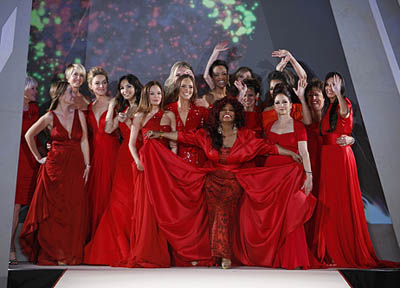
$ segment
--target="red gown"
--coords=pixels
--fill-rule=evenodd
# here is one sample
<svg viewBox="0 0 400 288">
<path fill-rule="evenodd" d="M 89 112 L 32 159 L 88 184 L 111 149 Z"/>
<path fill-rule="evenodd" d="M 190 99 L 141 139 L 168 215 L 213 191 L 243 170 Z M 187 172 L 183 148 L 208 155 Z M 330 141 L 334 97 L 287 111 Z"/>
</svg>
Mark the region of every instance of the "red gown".
<svg viewBox="0 0 400 288">
<path fill-rule="evenodd" d="M 104 131 L 105 125 L 105 120 L 107 111 L 104 111 L 99 120 L 99 125 L 97 125 L 97 121 L 93 112 L 91 103 L 88 107 L 88 125 L 91 129 L 92 133 L 91 142 L 91 148 L 93 151 L 91 159 L 91 167 L 88 184 L 89 210 L 90 236 L 93 237 L 102 215 L 104 212 L 109 202 L 112 188 L 112 182 L 116 166 L 116 161 L 120 144 L 118 134 L 115 132 L 108 134 Z"/>
<path fill-rule="evenodd" d="M 309 253 L 305 235 L 304 223 L 301 223 L 294 231 L 287 235 L 285 241 L 279 250 L 278 255 L 274 264 L 275 267 L 280 267 L 289 269 L 293 269 L 297 267 L 301 267 L 305 268 L 310 267 L 310 263 L 308 255 Z M 300 122 L 293 119 L 293 124 L 294 132 L 282 134 L 277 134 L 271 131 L 271 127 L 273 126 L 274 122 L 268 124 L 265 131 L 265 137 L 281 146 L 298 154 L 298 141 L 307 141 L 307 136 L 305 126 Z M 267 157 L 265 165 L 267 167 L 272 167 L 279 166 L 290 163 L 295 163 L 291 157 L 278 155 L 271 155 Z M 300 173 L 299 177 L 304 179 L 305 177 L 304 173 L 302 170 L 302 164 L 296 164 L 300 166 L 299 173 Z M 287 213 L 291 213 L 290 209 Z M 303 219 L 306 221 L 309 219 Z"/>
<path fill-rule="evenodd" d="M 263 138 L 262 117 L 261 113 L 256 111 L 246 111 L 245 114 L 245 119 L 246 127 L 252 130 L 256 133 L 256 137 L 261 138 Z M 258 155 L 254 160 L 255 165 L 258 167 L 263 167 L 266 159 L 267 158 L 263 155 Z"/>
<path fill-rule="evenodd" d="M 242 164 L 248 162 L 258 154 L 277 153 L 275 146 L 264 140 L 256 138 L 253 132 L 246 128 L 242 128 L 238 132 L 236 141 L 230 152 L 223 149 L 219 152 L 212 147 L 211 139 L 203 128 L 195 132 L 178 134 L 178 140 L 183 142 L 201 147 L 209 160 L 207 168 L 196 168 L 186 163 L 155 141 L 148 141 L 143 147 L 140 152 L 144 160 L 145 171 L 150 199 L 153 206 L 158 225 L 165 234 L 171 247 L 183 258 L 201 260 L 210 258 L 212 246 L 215 256 L 224 255 L 224 251 L 218 248 L 219 244 L 227 243 L 226 240 L 218 238 L 219 226 L 232 230 L 232 242 L 233 258 L 245 265 L 273 266 L 276 254 L 288 234 L 310 217 L 315 203 L 297 193 L 303 179 L 299 177 L 299 166 L 293 163 L 273 168 L 253 168 L 241 169 Z M 215 192 L 215 197 L 222 196 L 232 197 L 232 206 L 213 206 L 206 202 L 206 196 Z M 234 206 L 238 191 L 242 194 L 238 207 L 233 216 L 227 209 Z M 205 191 L 207 185 L 214 185 L 214 191 Z M 228 215 L 231 227 L 227 227 L 228 223 L 224 223 L 225 215 Z M 285 212 L 290 208 L 292 218 L 288 219 Z M 209 220 L 210 215 L 217 215 L 214 221 Z M 233 192 L 225 188 L 234 186 Z M 209 228 L 208 222 L 217 224 Z M 208 213 L 209 207 L 216 212 Z M 223 181 L 212 181 L 219 178 Z M 215 228 L 216 235 L 212 235 Z"/>
<path fill-rule="evenodd" d="M 320 261 L 324 261 L 336 263 L 338 267 L 352 267 L 363 268 L 380 266 L 381 264 L 376 255 L 369 236 L 363 205 L 358 177 L 356 164 L 352 150 L 350 146 L 340 146 L 336 144 L 336 138 L 343 134 L 350 135 L 352 131 L 353 121 L 353 112 L 351 103 L 346 97 L 346 102 L 350 113 L 349 117 L 345 119 L 340 116 L 338 104 L 337 109 L 338 116 L 336 129 L 332 132 L 328 132 L 329 128 L 329 115 L 332 105 L 331 103 L 321 123 L 321 129 L 323 136 L 323 145 L 321 151 L 321 167 L 319 201 L 316 212 L 317 228 L 314 245 L 318 247 L 318 257 Z"/>
<path fill-rule="evenodd" d="M 133 203 L 133 187 L 135 184 L 134 175 L 132 169 L 132 165 L 134 161 L 129 150 L 129 145 L 130 129 L 125 123 L 119 122 L 119 127 L 123 140 L 119 149 L 116 161 L 117 163 L 113 181 L 113 187 L 110 198 L 110 203 L 102 216 L 98 227 L 92 240 L 85 246 L 85 256 L 84 263 L 91 264 L 117 266 L 123 265 L 128 256 L 130 243 L 130 234 Z"/>
<path fill-rule="evenodd" d="M 145 183 L 154 179 L 148 179 L 146 173 L 137 170 L 135 161 L 131 165 L 136 175 L 133 188 L 133 204 L 131 221 L 130 244 L 128 257 L 126 263 L 126 267 L 141 267 L 145 268 L 170 267 L 170 257 L 168 249 L 168 244 L 164 234 L 159 228 L 154 215 L 155 211 L 149 196 L 149 188 Z M 141 131 L 145 144 L 147 140 L 144 136 L 148 130 L 154 130 L 159 131 L 161 130 L 166 131 L 170 130 L 170 126 L 160 126 L 160 122 L 164 112 L 160 110 L 142 127 Z M 160 145 L 169 151 L 166 147 L 168 142 L 165 138 Z M 141 159 L 143 163 L 147 159 Z M 159 168 L 153 168 L 155 172 Z"/>
<path fill-rule="evenodd" d="M 27 131 L 39 118 L 39 109 L 36 103 L 29 103 L 29 109 L 23 112 L 21 135 L 20 148 L 18 164 L 18 170 L 16 188 L 15 204 L 28 205 L 32 198 L 33 193 L 35 189 L 36 181 L 36 176 L 39 168 L 39 164 L 31 152 L 27 143 L 24 136 Z"/>
<path fill-rule="evenodd" d="M 199 107 L 194 104 L 190 102 L 189 109 L 185 124 L 180 117 L 178 110 L 178 102 L 174 102 L 166 106 L 165 109 L 170 111 L 174 113 L 176 118 L 176 131 L 192 131 L 203 127 L 206 123 L 208 119 L 208 110 L 203 107 Z M 204 152 L 198 147 L 192 145 L 188 145 L 184 143 L 178 143 L 178 155 L 185 161 L 197 167 L 203 166 L 206 160 Z"/>
<path fill-rule="evenodd" d="M 36 189 L 20 236 L 21 248 L 31 262 L 36 262 L 42 265 L 57 265 L 58 260 L 69 265 L 74 265 L 82 263 L 84 246 L 87 235 L 87 206 L 85 185 L 83 175 L 85 168 L 81 145 L 82 130 L 77 109 L 76 109 L 70 139 L 68 133 L 59 121 L 55 113 L 53 113 L 53 128 L 51 132 L 51 139 L 52 147 L 48 154 L 46 163 L 40 167 Z"/>
</svg>

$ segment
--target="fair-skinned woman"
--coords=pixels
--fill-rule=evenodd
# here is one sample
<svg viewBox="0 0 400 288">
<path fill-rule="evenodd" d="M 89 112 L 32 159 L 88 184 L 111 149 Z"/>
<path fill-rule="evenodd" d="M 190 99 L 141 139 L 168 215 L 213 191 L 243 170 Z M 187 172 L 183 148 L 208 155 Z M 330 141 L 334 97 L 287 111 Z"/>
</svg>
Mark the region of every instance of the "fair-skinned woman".
<svg viewBox="0 0 400 288">
<path fill-rule="evenodd" d="M 107 119 L 107 114 L 111 99 L 108 94 L 108 77 L 106 71 L 100 67 L 94 67 L 89 71 L 87 80 L 89 88 L 96 98 L 88 107 L 88 125 L 91 131 L 92 162 L 92 172 L 89 178 L 88 187 L 90 222 L 90 234 L 92 238 L 99 223 L 101 217 L 109 202 L 110 196 L 112 189 L 112 183 L 116 166 L 116 160 L 118 152 L 120 146 L 119 135 L 116 131 L 111 132 L 107 126 L 107 120 L 112 123 L 112 119 Z"/>
<path fill-rule="evenodd" d="M 239 168 L 258 155 L 270 153 L 290 156 L 299 162 L 300 157 L 295 153 L 261 139 L 256 138 L 252 131 L 244 127 L 244 121 L 243 106 L 236 100 L 230 97 L 226 97 L 221 100 L 216 101 L 210 113 L 210 125 L 195 132 L 162 132 L 150 130 L 145 135 L 150 138 L 165 138 L 202 147 L 209 161 L 207 167 L 212 170 L 205 172 L 190 168 L 172 157 L 160 153 L 160 161 L 166 161 L 168 166 L 168 171 L 160 168 L 158 172 L 152 174 L 153 169 L 148 171 L 152 177 L 167 177 L 171 174 L 175 175 L 173 179 L 182 172 L 174 167 L 180 167 L 184 171 L 193 171 L 191 176 L 185 175 L 191 179 L 181 179 L 177 182 L 168 180 L 170 192 L 174 199 L 180 199 L 185 180 L 190 182 L 191 191 L 182 192 L 191 194 L 194 199 L 200 198 L 193 209 L 188 211 L 187 205 L 183 204 L 182 213 L 191 215 L 170 222 L 163 217 L 171 218 L 163 203 L 156 200 L 163 195 L 164 191 L 150 183 L 154 204 L 158 212 L 157 217 L 159 223 L 165 224 L 162 228 L 166 230 L 169 242 L 175 250 L 179 251 L 180 245 L 196 247 L 195 251 L 202 251 L 198 246 L 205 247 L 199 244 L 209 240 L 210 253 L 216 264 L 221 264 L 222 268 L 230 268 L 234 256 L 244 263 L 256 261 L 253 265 L 267 265 L 266 262 L 259 262 L 242 250 L 242 241 L 252 240 L 238 237 L 242 240 L 238 244 L 236 236 L 238 232 L 235 224 L 239 216 L 238 211 L 244 209 L 242 220 L 249 219 L 246 212 L 253 211 L 245 205 L 252 205 L 245 200 L 242 204 L 247 208 L 239 207 L 239 201 L 242 196 L 242 185 L 245 184 L 247 193 L 248 186 L 241 176 Z M 190 243 L 183 243 L 185 238 L 188 242 L 194 236 L 185 234 L 184 226 L 194 226 L 189 224 L 190 221 L 196 222 L 200 221 L 196 227 L 204 227 L 200 219 L 206 219 L 204 213 L 208 214 L 209 231 L 208 236 L 192 233 L 198 236 Z M 273 190 L 278 188 L 270 189 L 268 182 L 263 185 L 271 194 Z M 257 199 L 260 201 L 257 211 L 264 205 L 263 200 Z M 171 206 L 177 205 L 179 208 L 182 203 L 170 202 Z M 249 245 L 250 255 L 255 255 L 251 245 Z M 207 208 L 205 212 L 202 200 L 206 202 Z M 173 231 L 169 231 L 170 224 L 174 227 Z M 253 170 L 245 171 L 253 175 Z M 205 253 L 197 257 L 207 257 Z M 264 209 L 277 209 L 270 206 Z M 176 163 L 171 167 L 168 163 Z M 253 229 L 259 229 L 250 224 Z M 240 231 L 246 228 L 240 226 Z M 186 248 L 182 253 L 191 249 Z M 196 210 L 195 216 L 191 213 Z M 202 173 L 207 173 L 199 178 Z M 261 227 L 266 227 L 264 222 Z M 260 235 L 256 231 L 254 235 Z M 269 174 L 266 178 L 272 177 Z"/>
<path fill-rule="evenodd" d="M 135 182 L 134 175 L 132 169 L 133 159 L 129 149 L 129 142 L 132 118 L 133 113 L 135 113 L 139 103 L 141 91 L 143 87 L 138 78 L 130 73 L 121 77 L 118 83 L 116 97 L 110 103 L 107 114 L 105 131 L 111 133 L 118 128 L 122 137 L 122 142 L 116 160 L 116 168 L 113 180 L 113 184 L 109 202 L 105 211 L 102 216 L 93 239 L 85 246 L 85 263 L 89 264 L 119 266 L 123 266 L 129 252 L 130 234 L 131 229 L 133 205 L 132 206 L 133 192 L 132 186 Z M 117 117 L 113 117 L 115 113 L 119 113 Z"/>
<path fill-rule="evenodd" d="M 37 89 L 37 81 L 31 77 L 27 77 L 25 81 L 23 113 L 20 148 L 18 164 L 18 170 L 16 190 L 13 219 L 12 233 L 10 250 L 9 261 L 9 265 L 16 265 L 19 263 L 16 257 L 15 244 L 15 236 L 19 220 L 19 213 L 22 205 L 29 205 L 34 191 L 35 189 L 36 177 L 39 165 L 30 151 L 24 136 L 27 131 L 39 118 L 39 109 L 36 103 L 35 103 L 38 90 Z"/>
<path fill-rule="evenodd" d="M 169 77 L 166 80 L 164 84 L 165 94 L 166 92 L 166 96 L 165 104 L 167 104 L 171 103 L 175 101 L 174 99 L 173 92 L 175 85 L 176 81 L 180 76 L 185 75 L 189 75 L 195 78 L 194 73 L 192 66 L 188 63 L 183 61 L 177 61 L 179 62 L 175 62 L 171 68 Z"/>
<path fill-rule="evenodd" d="M 265 132 L 265 137 L 287 149 L 299 154 L 302 159 L 303 172 L 300 169 L 300 177 L 305 179 L 300 189 L 304 190 L 305 196 L 311 192 L 313 184 L 312 181 L 312 173 L 309 155 L 307 147 L 307 134 L 304 125 L 300 122 L 295 120 L 290 116 L 292 105 L 288 87 L 281 84 L 277 84 L 274 89 L 272 95 L 274 102 L 274 109 L 279 119 L 267 125 Z M 308 250 L 303 222 L 288 234 L 279 250 L 277 259 L 275 265 L 278 267 L 292 269 L 300 267 L 306 268 L 311 266 L 308 255 Z M 293 161 L 289 158 L 284 156 L 272 155 L 266 158 L 265 167 L 272 167 L 289 164 Z M 305 85 L 299 85 L 299 93 L 304 94 Z"/>
<path fill-rule="evenodd" d="M 130 240 L 130 249 L 125 262 L 127 267 L 142 267 L 146 268 L 159 267 L 170 267 L 170 258 L 167 241 L 164 234 L 159 228 L 154 215 L 155 212 L 150 200 L 142 162 L 151 159 L 141 159 L 139 155 L 136 143 L 140 132 L 143 136 L 150 129 L 170 131 L 175 131 L 176 127 L 174 114 L 172 112 L 163 110 L 164 97 L 164 92 L 160 83 L 156 81 L 151 81 L 143 87 L 140 102 L 132 123 L 129 144 L 129 148 L 134 159 L 133 168 L 136 175 L 133 191 L 133 209 L 132 220 L 134 224 L 131 227 Z M 172 151 L 176 154 L 176 145 L 172 145 Z M 168 142 L 162 141 L 164 145 L 168 147 Z M 146 143 L 146 138 L 143 143 Z"/>
<path fill-rule="evenodd" d="M 41 166 L 34 196 L 20 236 L 22 250 L 28 257 L 29 261 L 44 265 L 71 265 L 83 263 L 83 249 L 87 234 L 87 216 L 86 195 L 84 185 L 88 179 L 90 169 L 89 148 L 85 116 L 81 111 L 75 109 L 72 87 L 66 81 L 60 81 L 52 85 L 50 92 L 52 103 L 48 112 L 39 119 L 26 133 L 25 138 L 32 153 Z M 51 133 L 52 145 L 47 157 L 42 157 L 39 152 L 34 137 L 47 128 Z"/>
</svg>

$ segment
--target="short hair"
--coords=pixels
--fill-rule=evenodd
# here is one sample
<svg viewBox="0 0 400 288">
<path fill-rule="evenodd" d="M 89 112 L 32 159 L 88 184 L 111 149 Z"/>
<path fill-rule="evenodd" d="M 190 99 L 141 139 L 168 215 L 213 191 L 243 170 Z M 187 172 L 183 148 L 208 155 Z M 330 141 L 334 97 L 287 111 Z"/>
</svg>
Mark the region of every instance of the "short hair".
<svg viewBox="0 0 400 288">
<path fill-rule="evenodd" d="M 239 75 L 247 72 L 250 72 L 251 76 L 251 78 L 254 78 L 254 74 L 251 68 L 250 68 L 246 66 L 241 66 L 243 67 L 239 67 L 234 73 L 232 78 L 234 79 L 232 80 L 237 80 L 239 77 Z"/>
<path fill-rule="evenodd" d="M 81 64 L 77 63 L 73 63 L 68 65 L 65 71 L 65 77 L 68 81 L 72 75 L 74 70 L 78 72 L 79 74 L 83 76 L 83 81 L 87 80 L 86 79 L 86 71 L 85 67 Z"/>
<path fill-rule="evenodd" d="M 226 68 L 228 75 L 229 73 L 229 69 L 227 63 L 225 61 L 217 59 L 217 60 L 214 61 L 211 65 L 208 72 L 210 77 L 213 77 L 214 74 L 213 69 L 218 66 L 224 66 Z"/>
<path fill-rule="evenodd" d="M 24 90 L 26 90 L 34 86 L 38 87 L 38 82 L 32 77 L 31 76 L 27 76 L 25 80 L 25 86 Z"/>
<path fill-rule="evenodd" d="M 253 89 L 256 94 L 259 94 L 261 91 L 261 85 L 259 81 L 255 78 L 247 78 L 249 79 L 244 79 L 243 83 L 247 86 L 248 89 Z"/>
<path fill-rule="evenodd" d="M 108 77 L 107 73 L 102 67 L 98 66 L 91 68 L 89 72 L 88 71 L 87 81 L 90 89 L 91 83 L 96 76 L 100 75 L 104 75 L 106 79 L 106 80 L 108 84 Z"/>
<path fill-rule="evenodd" d="M 267 77 L 269 84 L 272 80 L 276 80 L 280 81 L 285 84 L 289 84 L 289 80 L 286 74 L 280 71 L 273 71 L 269 73 Z"/>
</svg>

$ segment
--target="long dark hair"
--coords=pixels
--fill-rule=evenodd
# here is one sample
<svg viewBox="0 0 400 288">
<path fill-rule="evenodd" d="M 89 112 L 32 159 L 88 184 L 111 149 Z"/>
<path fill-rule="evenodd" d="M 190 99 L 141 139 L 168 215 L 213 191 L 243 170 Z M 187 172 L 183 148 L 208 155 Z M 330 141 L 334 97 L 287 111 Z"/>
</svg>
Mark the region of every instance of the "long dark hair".
<svg viewBox="0 0 400 288">
<path fill-rule="evenodd" d="M 118 81 L 116 98 L 117 104 L 117 111 L 119 112 L 123 112 L 127 106 L 128 108 L 130 104 L 128 100 L 125 99 L 121 93 L 121 89 L 120 85 L 123 80 L 127 80 L 130 84 L 134 86 L 135 92 L 135 96 L 134 94 L 135 99 L 135 103 L 138 105 L 140 101 L 141 89 L 142 91 L 143 86 L 139 80 L 135 75 L 131 74 L 126 74 L 128 75 L 123 75 Z"/>
<path fill-rule="evenodd" d="M 174 88 L 171 94 L 171 98 L 169 100 L 172 102 L 170 103 L 178 101 L 180 88 L 181 88 L 181 84 L 184 79 L 189 79 L 192 81 L 193 89 L 193 93 L 191 98 L 190 99 L 191 103 L 192 102 L 196 99 L 197 99 L 197 89 L 196 87 L 195 80 L 192 76 L 188 74 L 185 74 L 178 77 L 174 85 Z"/>
<path fill-rule="evenodd" d="M 219 150 L 223 145 L 223 141 L 222 136 L 218 131 L 220 124 L 219 116 L 220 112 L 227 104 L 231 104 L 235 112 L 234 126 L 239 129 L 245 126 L 245 117 L 243 105 L 234 98 L 228 96 L 214 102 L 213 106 L 210 111 L 209 116 L 209 123 L 206 127 L 212 140 L 212 145 L 214 148 Z"/>
<path fill-rule="evenodd" d="M 332 104 L 332 105 L 331 109 L 329 113 L 329 124 L 330 128 L 329 128 L 328 132 L 332 132 L 336 129 L 338 116 L 337 111 L 337 107 L 339 103 L 337 97 Z M 342 82 L 340 92 L 344 97 L 345 90 L 345 86 L 344 79 L 340 73 L 336 72 L 329 72 L 325 77 L 323 93 L 324 93 L 326 97 L 325 87 L 327 86 L 327 80 L 335 76 L 335 75 L 339 76 L 340 79 L 341 77 Z"/>
</svg>

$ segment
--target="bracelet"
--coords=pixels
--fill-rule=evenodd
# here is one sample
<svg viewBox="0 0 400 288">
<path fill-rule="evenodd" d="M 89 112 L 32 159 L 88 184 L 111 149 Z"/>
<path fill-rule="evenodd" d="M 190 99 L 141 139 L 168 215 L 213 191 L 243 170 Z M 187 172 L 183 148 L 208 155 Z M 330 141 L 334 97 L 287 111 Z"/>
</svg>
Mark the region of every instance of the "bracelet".
<svg viewBox="0 0 400 288">
<path fill-rule="evenodd" d="M 85 167 L 86 168 L 91 168 L 91 165 L 90 164 L 86 164 Z"/>
<path fill-rule="evenodd" d="M 307 171 L 305 170 L 306 175 L 307 174 L 311 174 L 312 176 L 312 171 Z"/>
</svg>

